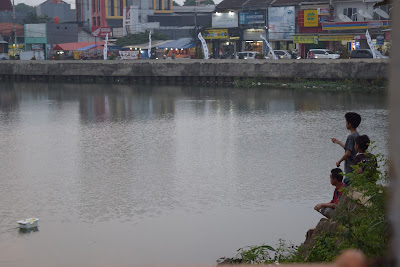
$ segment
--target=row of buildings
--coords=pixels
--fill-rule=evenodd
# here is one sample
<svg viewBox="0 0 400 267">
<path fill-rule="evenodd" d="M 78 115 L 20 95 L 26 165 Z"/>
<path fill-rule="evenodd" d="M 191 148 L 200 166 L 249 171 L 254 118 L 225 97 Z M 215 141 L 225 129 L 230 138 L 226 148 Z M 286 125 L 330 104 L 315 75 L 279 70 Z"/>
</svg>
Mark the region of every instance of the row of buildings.
<svg viewBox="0 0 400 267">
<path fill-rule="evenodd" d="M 36 8 L 38 15 L 47 15 L 58 19 L 56 23 L 39 26 L 17 26 L 18 44 L 24 44 L 25 51 L 39 46 L 31 41 L 41 39 L 40 44 L 51 46 L 58 43 L 93 41 L 92 33 L 99 29 L 106 29 L 114 39 L 128 34 L 149 31 L 160 31 L 167 35 L 169 39 L 195 38 L 197 32 L 202 31 L 213 57 L 229 57 L 238 51 L 255 51 L 266 53 L 268 49 L 261 36 L 266 37 L 274 49 L 296 50 L 303 58 L 310 48 L 323 48 L 343 52 L 359 48 L 368 48 L 365 33 L 369 31 L 376 46 L 384 52 L 389 52 L 391 37 L 391 0 L 224 0 L 215 6 L 174 6 L 172 0 L 75 0 L 75 10 L 71 9 L 70 5 L 61 0 L 47 0 Z M 2 13 L 9 12 L 10 6 L 9 0 L 5 0 L 0 8 L 0 40 L 3 44 L 3 52 L 6 41 L 12 42 L 11 33 L 1 29 Z"/>
</svg>

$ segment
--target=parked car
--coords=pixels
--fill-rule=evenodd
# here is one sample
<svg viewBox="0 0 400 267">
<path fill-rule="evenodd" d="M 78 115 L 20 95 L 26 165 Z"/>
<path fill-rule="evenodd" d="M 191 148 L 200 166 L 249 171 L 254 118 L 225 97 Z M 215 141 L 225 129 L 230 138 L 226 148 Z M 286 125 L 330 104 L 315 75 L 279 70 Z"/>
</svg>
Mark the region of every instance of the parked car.
<svg viewBox="0 0 400 267">
<path fill-rule="evenodd" d="M 257 54 L 259 54 L 259 52 L 253 51 L 242 51 L 244 52 L 239 52 L 236 54 L 236 58 L 239 59 L 256 59 Z"/>
<path fill-rule="evenodd" d="M 371 50 L 369 49 L 358 49 L 356 50 L 352 50 L 349 57 L 350 59 L 365 58 L 373 58 L 373 55 Z M 385 56 L 380 53 L 380 51 L 375 51 L 376 53 L 376 58 L 382 58 L 380 59 L 388 58 L 390 57 Z"/>
<path fill-rule="evenodd" d="M 279 58 L 277 59 L 292 59 L 292 54 L 287 50 L 274 50 L 275 55 Z M 271 53 L 268 53 L 268 58 L 272 59 L 273 57 Z"/>
<path fill-rule="evenodd" d="M 340 57 L 340 55 L 329 50 L 325 49 L 310 49 L 307 55 L 307 58 L 316 59 L 339 59 Z"/>
</svg>

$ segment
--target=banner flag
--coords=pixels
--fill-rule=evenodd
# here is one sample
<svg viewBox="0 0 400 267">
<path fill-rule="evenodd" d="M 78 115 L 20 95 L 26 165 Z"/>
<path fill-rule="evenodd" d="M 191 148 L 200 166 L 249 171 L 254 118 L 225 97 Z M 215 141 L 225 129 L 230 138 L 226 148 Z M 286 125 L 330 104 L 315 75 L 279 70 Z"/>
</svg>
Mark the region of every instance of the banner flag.
<svg viewBox="0 0 400 267">
<path fill-rule="evenodd" d="M 108 46 L 108 32 L 105 39 L 105 41 L 103 53 L 104 60 L 107 60 L 107 55 L 108 49 L 107 44 Z"/>
<path fill-rule="evenodd" d="M 198 37 L 200 40 L 201 41 L 204 55 L 204 58 L 207 59 L 209 58 L 209 53 L 207 45 L 205 40 L 199 31 Z"/>
<path fill-rule="evenodd" d="M 371 37 L 368 30 L 367 29 L 366 34 L 367 42 L 372 52 L 373 56 L 373 58 L 376 58 L 376 55 L 375 48 L 372 41 Z"/>
<path fill-rule="evenodd" d="M 149 31 L 149 41 L 148 56 L 150 60 L 151 57 L 151 31 Z"/>
<path fill-rule="evenodd" d="M 272 55 L 274 60 L 277 60 L 278 59 L 272 48 L 270 44 L 266 39 L 266 38 L 261 35 L 260 36 L 266 43 L 266 44 L 268 47 Z"/>
</svg>

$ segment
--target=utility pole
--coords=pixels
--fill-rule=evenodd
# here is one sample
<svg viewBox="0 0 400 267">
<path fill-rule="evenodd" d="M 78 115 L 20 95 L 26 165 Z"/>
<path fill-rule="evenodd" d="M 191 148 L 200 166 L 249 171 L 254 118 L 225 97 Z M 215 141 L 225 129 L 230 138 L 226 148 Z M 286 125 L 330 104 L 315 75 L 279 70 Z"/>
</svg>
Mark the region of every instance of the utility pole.
<svg viewBox="0 0 400 267">
<path fill-rule="evenodd" d="M 16 22 L 15 4 L 14 0 L 13 1 L 13 23 L 14 39 L 14 50 L 13 48 L 14 56 L 14 60 L 16 56 L 17 43 Z"/>
</svg>

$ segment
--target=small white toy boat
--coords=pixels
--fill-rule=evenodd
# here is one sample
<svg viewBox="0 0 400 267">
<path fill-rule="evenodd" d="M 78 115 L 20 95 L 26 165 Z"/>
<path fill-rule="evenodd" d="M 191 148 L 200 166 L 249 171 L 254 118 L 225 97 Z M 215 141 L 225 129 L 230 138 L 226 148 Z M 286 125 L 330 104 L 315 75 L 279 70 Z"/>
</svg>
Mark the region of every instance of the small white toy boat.
<svg viewBox="0 0 400 267">
<path fill-rule="evenodd" d="M 29 219 L 17 221 L 19 225 L 19 228 L 23 229 L 27 229 L 37 227 L 38 225 L 38 223 L 39 219 L 37 218 L 27 218 Z"/>
</svg>

